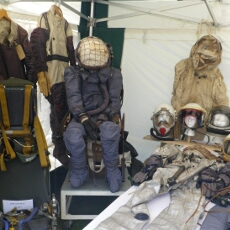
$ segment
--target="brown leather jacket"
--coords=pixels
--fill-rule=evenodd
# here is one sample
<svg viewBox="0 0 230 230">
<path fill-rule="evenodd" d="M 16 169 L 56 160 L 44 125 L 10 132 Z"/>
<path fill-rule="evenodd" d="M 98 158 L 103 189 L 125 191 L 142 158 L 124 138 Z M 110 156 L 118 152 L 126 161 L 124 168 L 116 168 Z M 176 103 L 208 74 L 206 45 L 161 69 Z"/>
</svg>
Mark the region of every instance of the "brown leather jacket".
<svg viewBox="0 0 230 230">
<path fill-rule="evenodd" d="M 29 80 L 35 84 L 37 80 L 37 77 L 35 73 L 35 69 L 34 60 L 32 52 L 28 38 L 28 32 L 19 25 L 12 21 L 7 21 L 1 18 L 0 22 L 0 81 L 7 79 L 11 77 L 19 78 Z M 8 33 L 5 31 L 10 31 Z M 2 24 L 5 26 L 1 26 Z"/>
</svg>

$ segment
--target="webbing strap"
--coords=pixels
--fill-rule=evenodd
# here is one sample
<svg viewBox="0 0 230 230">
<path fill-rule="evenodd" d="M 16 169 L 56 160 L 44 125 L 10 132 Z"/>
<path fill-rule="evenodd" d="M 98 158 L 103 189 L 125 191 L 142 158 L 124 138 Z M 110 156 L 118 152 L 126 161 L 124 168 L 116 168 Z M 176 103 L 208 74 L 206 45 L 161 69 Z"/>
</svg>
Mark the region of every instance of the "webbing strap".
<svg viewBox="0 0 230 230">
<path fill-rule="evenodd" d="M 1 153 L 0 158 L 0 170 L 2 171 L 6 171 L 7 170 L 5 165 L 4 158 L 4 153 Z"/>
<path fill-rule="evenodd" d="M 50 166 L 49 158 L 46 154 L 47 151 L 48 153 L 48 148 L 44 133 L 44 132 L 41 125 L 39 120 L 37 116 L 35 116 L 34 119 L 34 125 L 36 136 L 37 143 L 39 155 L 41 166 L 44 167 Z"/>
<path fill-rule="evenodd" d="M 3 85 L 0 85 L 0 103 L 2 111 L 2 118 L 4 126 L 5 129 L 9 129 L 10 127 L 10 123 L 8 111 L 7 103 L 6 99 L 5 90 Z"/>
<path fill-rule="evenodd" d="M 31 137 L 31 133 L 30 130 L 25 130 L 27 131 L 21 130 L 5 130 L 6 135 L 11 138 L 18 138 Z"/>
<path fill-rule="evenodd" d="M 0 121 L 0 125 L 3 138 L 5 146 L 5 149 L 8 155 L 10 155 L 10 158 L 13 159 L 17 156 L 16 155 L 10 144 L 5 132 L 3 124 L 1 120 Z M 2 153 L 1 157 L 1 170 L 3 171 L 7 170 L 4 167 L 4 155 Z M 3 155 L 3 158 L 2 156 Z"/>
<path fill-rule="evenodd" d="M 4 86 L 2 85 L 0 85 L 0 103 L 2 114 L 2 122 L 0 119 L 0 126 L 3 139 L 5 145 L 5 149 L 7 154 L 10 155 L 10 158 L 13 159 L 17 156 L 16 155 L 10 144 L 5 132 L 5 128 L 7 131 L 10 127 L 10 123 L 8 109 L 5 92 Z M 0 169 L 1 171 L 5 171 L 7 170 L 5 165 L 4 158 L 4 152 L 2 152 L 0 158 Z"/>
<path fill-rule="evenodd" d="M 26 129 L 28 129 L 29 123 L 29 117 L 30 105 L 30 101 L 31 95 L 32 85 L 27 85 L 25 86 L 24 97 L 24 112 L 23 123 L 23 127 L 24 131 Z"/>
<path fill-rule="evenodd" d="M 102 158 L 101 162 L 100 166 L 98 170 L 95 169 L 95 165 L 94 156 L 92 145 L 93 147 L 93 141 L 89 139 L 87 141 L 87 151 L 88 163 L 90 168 L 93 172 L 98 173 L 102 171 L 105 166 Z"/>
<path fill-rule="evenodd" d="M 30 131 L 29 130 L 29 119 L 30 105 L 31 97 L 32 85 L 27 85 L 25 86 L 24 95 L 24 107 L 23 124 L 22 122 L 23 130 L 26 132 Z M 23 153 L 27 155 L 31 153 L 32 149 L 29 147 L 25 148 L 23 148 Z M 30 138 L 26 137 L 24 138 L 26 145 L 26 146 L 30 146 L 31 144 Z"/>
</svg>

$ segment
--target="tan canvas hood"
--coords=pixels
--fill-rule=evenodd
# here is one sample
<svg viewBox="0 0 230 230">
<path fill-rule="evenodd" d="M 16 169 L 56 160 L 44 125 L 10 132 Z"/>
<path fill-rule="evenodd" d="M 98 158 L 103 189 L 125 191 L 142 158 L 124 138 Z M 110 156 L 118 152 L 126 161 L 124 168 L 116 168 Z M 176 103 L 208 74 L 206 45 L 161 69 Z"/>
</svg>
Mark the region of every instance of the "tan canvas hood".
<svg viewBox="0 0 230 230">
<path fill-rule="evenodd" d="M 221 61 L 222 49 L 221 44 L 214 36 L 208 35 L 204 36 L 198 40 L 192 48 L 190 54 L 194 67 L 195 70 L 211 70 L 217 67 Z"/>
</svg>

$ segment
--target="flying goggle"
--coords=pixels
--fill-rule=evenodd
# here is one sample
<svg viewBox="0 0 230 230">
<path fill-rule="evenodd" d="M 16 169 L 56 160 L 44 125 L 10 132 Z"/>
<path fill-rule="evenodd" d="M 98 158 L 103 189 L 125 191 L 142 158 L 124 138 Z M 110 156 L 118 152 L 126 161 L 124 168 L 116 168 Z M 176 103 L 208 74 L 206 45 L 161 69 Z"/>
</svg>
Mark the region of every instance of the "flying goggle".
<svg viewBox="0 0 230 230">
<path fill-rule="evenodd" d="M 162 123 L 165 127 L 170 128 L 174 126 L 175 122 L 174 116 L 166 109 L 162 108 L 162 109 L 153 115 L 151 119 L 153 120 L 153 123 L 155 127 L 158 127 L 162 125 Z"/>
</svg>

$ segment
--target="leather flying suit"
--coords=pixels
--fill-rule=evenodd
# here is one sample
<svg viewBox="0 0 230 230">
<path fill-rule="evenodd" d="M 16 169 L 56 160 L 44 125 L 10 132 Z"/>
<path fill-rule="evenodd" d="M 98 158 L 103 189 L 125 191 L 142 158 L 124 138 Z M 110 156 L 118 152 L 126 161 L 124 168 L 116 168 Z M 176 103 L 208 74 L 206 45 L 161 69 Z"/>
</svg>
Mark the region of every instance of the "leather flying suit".
<svg viewBox="0 0 230 230">
<path fill-rule="evenodd" d="M 19 78 L 28 80 L 34 83 L 38 80 L 35 72 L 35 65 L 32 52 L 28 38 L 28 34 L 27 31 L 13 21 L 10 21 L 4 18 L 0 19 L 0 81 L 6 80 L 11 77 Z"/>
<path fill-rule="evenodd" d="M 54 146 L 53 155 L 66 167 L 68 167 L 69 158 L 66 153 L 66 149 L 62 134 L 60 125 L 64 117 L 68 111 L 64 81 L 64 71 L 67 66 L 72 65 L 76 65 L 76 61 L 74 53 L 72 29 L 63 16 L 57 13 L 57 6 L 53 5 L 48 12 L 43 13 L 38 20 L 38 25 L 39 27 L 34 30 L 31 35 L 31 44 L 36 61 L 36 70 L 37 74 L 49 72 L 48 74 L 51 86 L 51 93 L 46 97 L 50 104 L 51 109 L 50 118 L 50 124 L 52 132 L 52 139 Z"/>
<path fill-rule="evenodd" d="M 120 93 L 122 85 L 122 76 L 120 70 L 108 67 L 95 71 L 87 71 L 76 66 L 77 67 L 67 67 L 65 71 L 65 76 L 67 99 L 69 109 L 73 117 L 64 134 L 64 139 L 68 150 L 70 154 L 70 166 L 69 171 L 71 185 L 78 188 L 88 176 L 88 171 L 86 168 L 86 161 L 85 148 L 86 146 L 84 138 L 86 135 L 83 125 L 79 121 L 79 115 L 85 113 L 89 115 L 91 120 L 96 123 L 99 118 L 102 122 L 99 127 L 100 132 L 99 134 L 102 145 L 103 153 L 103 159 L 106 170 L 106 174 L 110 187 L 111 192 L 115 192 L 119 190 L 122 180 L 120 171 L 118 168 L 118 163 L 119 155 L 118 151 L 120 136 L 120 127 L 113 122 L 114 115 L 119 113 L 120 109 Z M 107 96 L 102 88 L 106 86 Z M 106 105 L 105 101 L 109 101 Z"/>
</svg>

